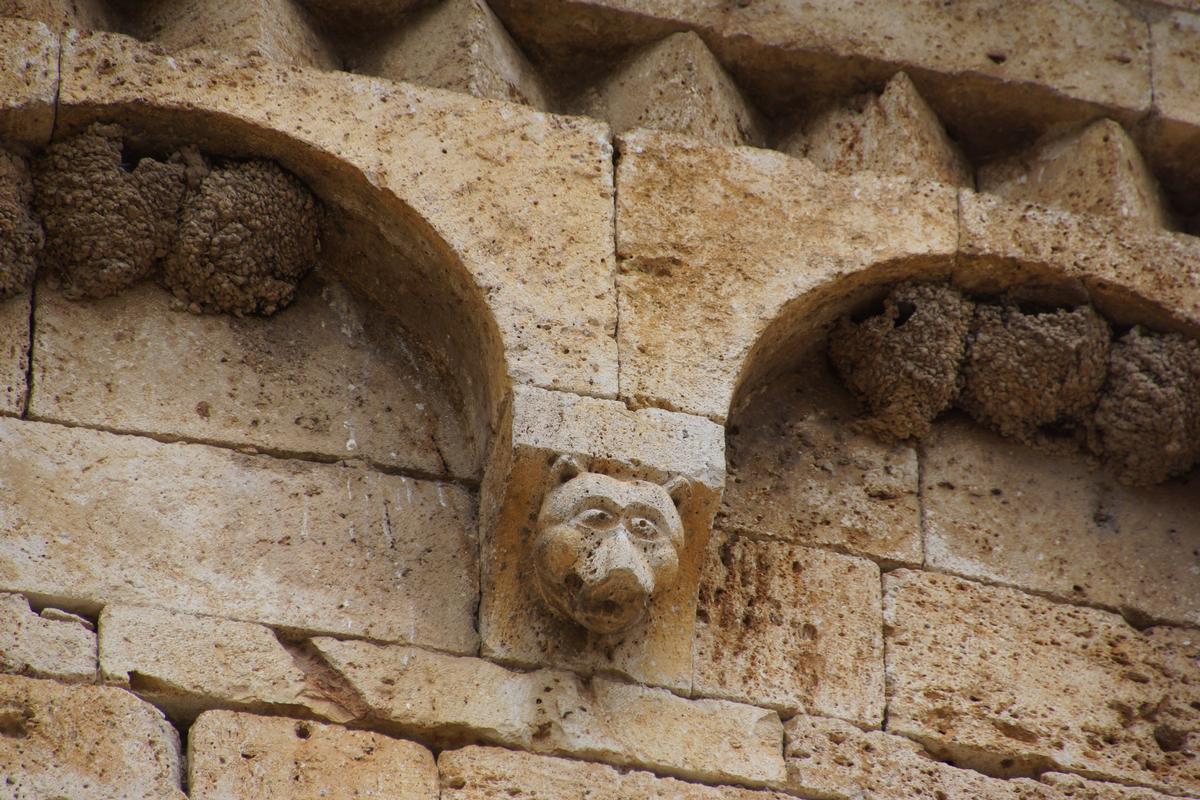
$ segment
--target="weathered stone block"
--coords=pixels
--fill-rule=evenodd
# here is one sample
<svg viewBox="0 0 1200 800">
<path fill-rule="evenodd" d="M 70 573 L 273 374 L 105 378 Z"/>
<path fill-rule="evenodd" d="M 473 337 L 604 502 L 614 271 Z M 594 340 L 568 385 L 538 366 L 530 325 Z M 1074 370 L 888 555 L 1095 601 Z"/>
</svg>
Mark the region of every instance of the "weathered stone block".
<svg viewBox="0 0 1200 800">
<path fill-rule="evenodd" d="M 698 35 L 692 32 L 682 32 L 670 36 L 630 57 L 597 85 L 587 90 L 573 102 L 579 112 L 606 120 L 617 134 L 636 128 L 650 128 L 684 134 L 721 145 L 761 145 L 765 140 L 763 125 L 756 110 L 745 100 L 735 83 Z"/>
<path fill-rule="evenodd" d="M 995 294 L 1011 284 L 1025 282 L 1043 283 L 1048 287 L 1083 288 L 1097 310 L 1116 326 L 1140 324 L 1166 330 L 1183 328 L 1200 333 L 1200 237 L 1114 225 L 1109 218 L 1075 214 L 1027 203 L 1012 203 L 992 195 L 960 192 L 961 254 L 954 278 L 964 289 L 982 294 Z"/>
<path fill-rule="evenodd" d="M 432 368 L 422 370 L 378 309 L 354 296 L 339 284 L 310 278 L 302 284 L 295 304 L 271 318 L 194 315 L 173 309 L 170 294 L 148 283 L 98 302 L 78 303 L 47 287 L 39 291 L 31 417 L 43 420 L 258 449 L 272 453 L 315 455 L 324 458 L 363 458 L 370 463 L 438 475 L 472 477 L 480 458 L 449 392 Z"/>
<path fill-rule="evenodd" d="M 39 615 L 32 611 L 26 598 L 12 594 L 0 594 L 0 672 L 11 673 L 70 682 L 90 682 L 95 680 L 97 673 L 97 636 L 89 622 L 48 608 Z"/>
<path fill-rule="evenodd" d="M 461 488 L 353 468 L 246 455 L 198 445 L 166 445 L 140 438 L 0 418 L 0 528 L 0 590 L 22 592 L 40 602 L 90 612 L 107 603 L 141 604 L 247 620 L 301 630 L 426 643 L 446 650 L 474 651 L 477 640 L 472 621 L 477 594 L 476 547 L 471 497 Z"/>
<path fill-rule="evenodd" d="M 727 465 L 730 473 L 718 518 L 724 529 L 812 545 L 828 546 L 891 564 L 921 564 L 922 550 L 918 497 L 918 467 L 916 450 L 909 444 L 884 444 L 871 435 L 856 432 L 851 426 L 859 415 L 855 401 L 829 370 L 823 352 L 758 391 L 729 424 Z"/>
<path fill-rule="evenodd" d="M 189 730 L 188 767 L 190 800 L 224 800 L 228 798 L 260 798 L 264 800 L 316 800 L 320 798 L 395 798 L 399 800 L 436 800 L 439 796 L 438 772 L 432 753 L 416 743 L 397 740 L 372 732 L 351 730 L 312 722 L 223 711 L 202 713 Z"/>
<path fill-rule="evenodd" d="M 231 708 L 240 710 L 320 717 L 343 723 L 353 718 L 357 709 L 348 708 L 343 699 L 321 689 L 319 667 L 296 646 L 285 646 L 270 629 L 255 624 L 179 613 L 149 607 L 106 605 L 99 618 L 99 655 L 102 680 L 130 690 L 177 718 L 189 720 L 208 708 Z"/>
<path fill-rule="evenodd" d="M 996 194 L 1016 203 L 1033 203 L 1059 207 L 1075 213 L 1107 216 L 1150 228 L 1167 227 L 1171 221 L 1161 190 L 1132 139 L 1119 124 L 1111 120 L 1099 120 L 1079 130 L 1043 139 L 1024 152 L 984 166 L 978 174 L 980 191 Z"/>
<path fill-rule="evenodd" d="M 178 734 L 156 709 L 121 689 L 93 686 L 66 686 L 56 682 L 0 675 L 0 773 L 7 798 L 85 797 L 91 800 L 123 800 L 134 797 L 150 800 L 187 800 L 180 788 L 181 762 Z"/>
<path fill-rule="evenodd" d="M 357 65 L 360 71 L 373 75 L 467 93 L 481 98 L 518 102 L 544 110 L 549 109 L 549 98 L 539 75 L 483 0 L 448 0 L 421 12 L 367 51 Z"/>
<path fill-rule="evenodd" d="M 782 779 L 781 724 L 775 712 L 720 700 L 687 700 L 662 690 L 595 677 L 587 681 L 566 672 L 547 670 L 523 673 L 506 670 L 485 660 L 430 653 L 411 648 L 317 639 L 313 643 L 318 653 L 363 698 L 373 725 L 444 743 L 484 741 L 538 752 L 567 755 L 624 766 L 640 767 L 699 781 L 763 785 Z"/>
<path fill-rule="evenodd" d="M 0 414 L 18 416 L 25 410 L 28 390 L 27 382 L 30 347 L 30 305 L 33 297 L 30 292 L 0 301 L 0 343 L 0 387 Z"/>
<path fill-rule="evenodd" d="M 0 139 L 6 146 L 14 143 L 43 144 L 49 141 L 53 127 L 59 71 L 58 58 L 59 38 L 43 23 L 20 19 L 9 19 L 0 14 L 0 39 L 7 45 L 0 49 Z"/>
<path fill-rule="evenodd" d="M 1194 545 L 1200 530 L 1200 478 L 1143 488 L 1126 488 L 1092 466 L 1080 455 L 1052 455 L 995 435 L 961 418 L 941 422 L 924 444 L 923 487 L 927 564 L 932 568 L 986 581 L 1007 584 L 1068 600 L 1120 609 L 1136 619 L 1164 620 L 1187 625 L 1200 625 L 1200 558 Z"/>
<path fill-rule="evenodd" d="M 995 775 L 1020 775 L 1058 769 L 1183 795 L 1200 792 L 1200 763 L 1196 731 L 1200 726 L 1200 639 L 1194 630 L 1162 627 L 1136 631 L 1116 615 L 1096 609 L 1059 604 L 1014 590 L 984 585 L 941 574 L 900 570 L 884 575 L 889 731 L 918 740 L 937 756 Z"/>
<path fill-rule="evenodd" d="M 225 51 L 239 55 L 256 55 L 285 64 L 331 69 L 338 67 L 338 60 L 319 34 L 304 10 L 292 0 L 161 0 L 134 7 L 131 31 L 141 39 L 152 41 L 173 52 L 199 48 Z"/>
<path fill-rule="evenodd" d="M 1200 129 L 1200 98 L 1196 94 L 1197 74 L 1200 69 L 1200 15 L 1179 11 L 1155 16 L 1150 25 L 1150 35 L 1152 46 L 1152 67 L 1154 78 L 1154 108 L 1158 114 L 1174 123 Z M 1193 12 L 1200 11 L 1200 4 L 1191 8 Z"/>
<path fill-rule="evenodd" d="M 719 531 L 712 538 L 701 581 L 696 631 L 694 693 L 780 708 L 786 715 L 801 712 L 845 719 L 867 728 L 882 725 L 884 706 L 883 647 L 879 568 L 871 561 L 778 542 L 757 541 Z"/>
<path fill-rule="evenodd" d="M 924 101 L 908 76 L 901 71 L 891 79 L 880 94 L 861 95 L 833 107 L 787 137 L 777 148 L 788 154 L 809 159 L 823 169 L 843 174 L 851 174 L 864 169 L 876 172 L 971 187 L 975 186 L 973 171 L 958 147 L 948 137 L 939 119 Z"/>
<path fill-rule="evenodd" d="M 624 136 L 619 164 L 618 251 L 623 263 L 619 283 L 622 396 L 632 403 L 659 406 L 724 420 L 738 386 L 754 385 L 763 374 L 795 368 L 809 348 L 823 346 L 825 326 L 847 310 L 848 302 L 874 285 L 918 274 L 944 272 L 957 246 L 955 190 L 949 186 L 864 174 L 844 178 L 823 172 L 809 162 L 766 151 L 720 148 L 665 133 L 641 131 Z M 737 225 L 728 224 L 730 207 L 737 203 Z"/>
<path fill-rule="evenodd" d="M 708 534 L 724 480 L 723 430 L 711 421 L 656 409 L 630 411 L 621 403 L 515 386 L 504 439 L 496 443 L 481 503 L 484 537 L 484 588 L 480 617 L 484 656 L 525 666 L 554 665 L 585 672 L 617 670 L 643 682 L 686 689 L 691 681 L 691 639 L 695 616 L 696 589 Z M 587 498 L 616 513 L 614 503 L 625 507 L 618 517 L 635 507 L 654 517 L 649 507 L 661 499 L 661 484 L 683 478 L 689 486 L 677 506 L 684 533 L 674 583 L 657 587 L 640 622 L 617 633 L 594 632 L 549 611 L 530 572 L 540 563 L 533 552 L 539 536 L 538 511 L 546 495 L 563 477 L 552 470 L 560 456 L 570 457 L 591 474 L 602 473 L 607 484 L 596 491 L 612 491 L 622 496 Z"/>
<path fill-rule="evenodd" d="M 105 0 L 0 0 L 0 17 L 11 17 L 44 23 L 52 29 L 58 31 L 64 31 L 68 29 L 89 30 L 114 30 L 116 26 L 114 16 Z"/>
<path fill-rule="evenodd" d="M 649 773 L 620 771 L 608 766 L 507 750 L 474 746 L 460 749 L 443 751 L 438 758 L 443 800 L 488 800 L 499 797 L 535 797 L 541 800 L 624 800 L 628 798 L 644 798 L 648 800 L 784 800 L 785 795 L 726 786 L 714 787 L 686 783 L 670 778 L 659 778 Z"/>
</svg>

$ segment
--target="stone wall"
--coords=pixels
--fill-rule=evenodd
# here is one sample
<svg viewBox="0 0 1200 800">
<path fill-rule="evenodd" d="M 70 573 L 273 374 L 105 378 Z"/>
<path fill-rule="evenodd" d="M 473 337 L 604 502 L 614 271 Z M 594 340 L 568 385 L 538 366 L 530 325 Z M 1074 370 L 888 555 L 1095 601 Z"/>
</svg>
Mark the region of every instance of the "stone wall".
<svg viewBox="0 0 1200 800">
<path fill-rule="evenodd" d="M 103 300 L 74 300 L 44 264 L 35 284 L 0 307 L 0 798 L 256 797 L 567 798 L 1156 798 L 1200 796 L 1200 469 L 1152 486 L 1129 487 L 1079 451 L 1040 449 L 990 432 L 956 411 L 941 415 L 925 438 L 884 443 L 861 429 L 861 409 L 826 361 L 826 335 L 841 317 L 864 318 L 898 282 L 947 282 L 969 295 L 1051 306 L 1089 304 L 1113 326 L 1200 336 L 1200 5 L 1110 0 L 688 4 L 650 0 L 252 0 L 0 0 L 0 145 L 26 160 L 97 122 L 122 125 L 131 153 L 167 154 L 189 145 L 215 157 L 271 159 L 302 180 L 322 203 L 322 255 L 289 307 L 267 317 L 191 313 L 152 279 Z M 592 475 L 594 509 L 680 534 L 639 618 L 614 632 L 547 605 L 541 559 L 549 496 Z"/>
</svg>

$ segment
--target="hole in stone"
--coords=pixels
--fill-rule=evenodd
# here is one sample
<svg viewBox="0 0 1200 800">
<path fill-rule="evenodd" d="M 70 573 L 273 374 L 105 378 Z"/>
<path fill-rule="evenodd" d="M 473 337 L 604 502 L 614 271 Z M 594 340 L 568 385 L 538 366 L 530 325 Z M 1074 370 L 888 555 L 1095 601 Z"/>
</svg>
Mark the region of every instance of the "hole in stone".
<svg viewBox="0 0 1200 800">
<path fill-rule="evenodd" d="M 308 723 L 300 722 L 295 727 L 295 733 L 298 738 L 308 740 L 312 734 L 312 728 Z"/>
<path fill-rule="evenodd" d="M 1006 55 L 999 53 L 988 53 L 987 58 L 996 64 L 1001 64 L 1005 63 L 1007 59 Z"/>
<path fill-rule="evenodd" d="M 1177 752 L 1182 750 L 1186 743 L 1187 737 L 1187 733 L 1167 725 L 1159 725 L 1154 730 L 1154 738 L 1160 749 L 1165 752 Z"/>
<path fill-rule="evenodd" d="M 902 301 L 896 304 L 898 314 L 892 324 L 896 328 L 902 327 L 916 312 L 916 306 L 911 303 Z"/>
<path fill-rule="evenodd" d="M 0 711 L 0 736 L 11 738 L 26 738 L 28 735 L 28 716 L 24 713 L 11 710 Z"/>
</svg>

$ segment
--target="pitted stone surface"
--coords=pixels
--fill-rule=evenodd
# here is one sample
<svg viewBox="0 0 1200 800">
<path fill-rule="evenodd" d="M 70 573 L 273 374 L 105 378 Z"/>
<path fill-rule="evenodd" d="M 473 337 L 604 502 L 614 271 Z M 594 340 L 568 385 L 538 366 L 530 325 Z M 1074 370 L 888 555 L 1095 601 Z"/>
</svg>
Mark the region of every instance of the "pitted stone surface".
<svg viewBox="0 0 1200 800">
<path fill-rule="evenodd" d="M 743 97 L 736 84 L 698 36 L 692 32 L 680 32 L 630 56 L 598 84 L 586 90 L 574 103 L 577 111 L 606 120 L 617 134 L 637 128 L 650 128 L 684 134 L 721 145 L 761 145 L 765 140 L 764 125 L 757 112 Z"/>
<path fill-rule="evenodd" d="M 868 728 L 882 725 L 884 706 L 883 647 L 879 568 L 867 560 L 779 542 L 756 541 L 717 530 L 712 538 L 700 584 L 693 693 L 779 708 L 787 715 L 800 712 L 844 719 Z"/>
<path fill-rule="evenodd" d="M 32 212 L 33 186 L 26 158 L 0 147 L 0 299 L 6 299 L 29 290 L 32 286 L 43 242 L 42 227 Z"/>
<path fill-rule="evenodd" d="M 859 414 L 855 401 L 831 372 L 823 356 L 801 363 L 796 369 L 770 382 L 731 418 L 727 444 L 729 472 L 719 519 L 722 528 L 809 545 L 822 545 L 889 563 L 921 564 L 922 551 L 917 488 L 918 467 L 916 449 L 908 444 L 886 445 L 869 435 L 853 431 L 852 424 Z"/>
<path fill-rule="evenodd" d="M 1194 136 L 1200 125 L 1200 99 L 1196 95 L 1196 74 L 1200 66 L 1197 47 L 1200 42 L 1200 14 L 1200 4 L 1189 4 L 1190 14 L 1180 11 L 1159 16 L 1152 21 L 1150 28 L 1153 46 L 1154 98 L 1155 110 L 1173 125 L 1191 128 Z"/>
<path fill-rule="evenodd" d="M 724 420 L 738 384 L 779 356 L 795 364 L 796 350 L 784 344 L 782 330 L 811 343 L 823 335 L 823 327 L 843 312 L 845 298 L 860 297 L 866 287 L 883 282 L 899 282 L 907 273 L 944 272 L 957 244 L 955 199 L 952 187 L 863 174 L 848 178 L 827 174 L 805 161 L 761 150 L 720 148 L 662 132 L 640 131 L 623 136 L 619 166 L 618 227 L 621 360 L 621 395 L 631 403 L 660 406 Z"/>
<path fill-rule="evenodd" d="M 864 169 L 881 173 L 974 187 L 974 176 L 970 166 L 956 145 L 948 137 L 938 118 L 924 101 L 908 76 L 901 71 L 890 79 L 881 93 L 855 96 L 827 110 L 781 142 L 778 149 L 791 155 L 808 158 L 824 169 L 843 174 L 852 174 Z"/>
<path fill-rule="evenodd" d="M 979 191 L 997 194 L 1013 202 L 1024 202 L 1055 206 L 1076 213 L 1108 216 L 1149 228 L 1165 227 L 1172 221 L 1162 192 L 1132 139 L 1119 124 L 1111 120 L 1099 120 L 1080 130 L 1042 140 L 1021 154 L 986 165 L 979 172 Z"/>
<path fill-rule="evenodd" d="M 0 675 L 0 782 L 6 797 L 22 800 L 63 797 L 85 797 L 89 800 L 125 800 L 134 797 L 150 800 L 187 800 L 180 788 L 181 762 L 179 736 L 158 710 L 120 689 L 95 686 L 67 686 L 56 682 Z"/>
<path fill-rule="evenodd" d="M 68 609 L 96 610 L 105 603 L 143 604 L 258 622 L 300 630 L 420 642 L 455 651 L 474 651 L 477 640 L 472 621 L 477 594 L 475 526 L 471 497 L 460 488 L 355 468 L 253 456 L 198 445 L 162 444 L 141 438 L 0 418 L 0 529 L 0 590 L 27 593 Z"/>
<path fill-rule="evenodd" d="M 190 800 L 230 800 L 234 798 L 255 798 L 261 800 L 365 800 L 371 798 L 402 800 L 438 800 L 438 771 L 432 753 L 417 743 L 397 740 L 375 733 L 286 718 L 270 718 L 225 711 L 212 711 L 202 714 L 189 730 L 188 767 Z"/>
<path fill-rule="evenodd" d="M 549 109 L 549 99 L 540 77 L 484 0 L 447 0 L 417 14 L 356 59 L 358 70 L 372 75 L 467 93 L 481 98 L 518 102 L 543 110 Z"/>
<path fill-rule="evenodd" d="M 185 51 L 194 48 L 221 50 L 240 55 L 257 55 L 283 64 L 330 69 L 338 67 L 338 60 L 301 7 L 292 0 L 161 0 L 139 7 L 135 4 L 130 29 L 141 39 L 152 41 L 173 52 Z"/>
<path fill-rule="evenodd" d="M 354 717 L 354 712 L 338 703 L 338 699 L 322 693 L 315 679 L 310 681 L 299 648 L 287 649 L 270 629 L 250 623 L 184 614 L 149 607 L 106 605 L 99 618 L 99 656 L 103 681 L 128 689 L 177 718 L 189 720 L 208 707 L 323 717 L 342 723 Z"/>
<path fill-rule="evenodd" d="M 1136 619 L 1162 620 L 1185 625 L 1200 625 L 1200 556 L 1195 551 L 1195 537 L 1200 528 L 1200 479 L 1143 488 L 1126 488 L 1092 467 L 1078 453 L 1052 455 L 997 436 L 959 417 L 938 424 L 925 442 L 922 474 L 927 566 L 988 582 L 1002 583 L 1067 600 L 1120 609 Z"/>
<path fill-rule="evenodd" d="M 373 464 L 437 475 L 472 477 L 477 473 L 480 445 L 470 439 L 448 391 L 432 363 L 392 329 L 386 316 L 338 283 L 310 278 L 302 284 L 295 306 L 267 320 L 216 315 L 195 315 L 172 310 L 171 295 L 154 285 L 140 286 L 97 303 L 75 303 L 45 285 L 39 290 L 31 415 L 38 419 L 197 440 L 280 453 L 311 454 L 326 458 L 362 458 Z"/>
<path fill-rule="evenodd" d="M 1138 632 L 1117 615 L 1096 609 L 1059 604 L 1012 589 L 984 585 L 941 574 L 898 570 L 884 576 L 887 672 L 889 691 L 887 730 L 922 742 L 931 752 L 966 767 L 1000 775 L 1019 775 L 1058 769 L 1184 795 L 1200 793 L 1200 763 L 1196 733 L 1200 726 L 1200 635 L 1190 629 L 1158 627 Z"/>
<path fill-rule="evenodd" d="M 502 796 L 526 800 L 625 800 L 632 797 L 641 800 L 786 800 L 784 795 L 725 786 L 713 787 L 686 783 L 670 778 L 659 778 L 649 773 L 620 771 L 608 766 L 494 748 L 468 747 L 457 750 L 443 751 L 438 758 L 443 800 L 491 800 Z"/>
<path fill-rule="evenodd" d="M 481 495 L 483 595 L 479 622 L 484 656 L 526 667 L 557 666 L 581 672 L 618 671 L 638 681 L 685 690 L 690 686 L 696 590 L 705 544 L 724 480 L 724 431 L 711 420 L 657 409 L 630 410 L 620 402 L 514 386 L 511 412 L 502 436 L 494 446 L 492 460 Z M 583 469 L 621 480 L 635 479 L 663 485 L 679 477 L 690 483 L 678 506 L 685 534 L 674 585 L 650 600 L 643 622 L 619 634 L 600 634 L 559 618 L 546 609 L 530 574 L 538 510 L 556 478 L 550 467 L 563 455 L 574 457 Z"/>
<path fill-rule="evenodd" d="M 44 23 L 52 29 L 64 31 L 69 29 L 86 30 L 112 30 L 116 28 L 114 16 L 105 0 L 0 0 L 0 17 L 12 17 Z"/>
<path fill-rule="evenodd" d="M 11 19 L 0 13 L 0 39 L 7 45 L 0 49 L 0 142 L 7 146 L 17 143 L 43 145 L 49 141 L 52 132 L 59 70 L 58 65 L 59 38 L 44 23 L 21 19 Z"/>
<path fill-rule="evenodd" d="M 81 619 L 57 618 L 53 609 L 48 609 L 40 615 L 32 611 L 26 597 L 14 594 L 0 594 L 0 672 L 71 682 L 93 682 L 97 674 L 97 637 L 90 624 Z"/>
<path fill-rule="evenodd" d="M 0 415 L 20 416 L 26 407 L 28 387 L 28 371 L 30 347 L 30 312 L 32 293 L 27 293 L 0 301 Z"/>
</svg>

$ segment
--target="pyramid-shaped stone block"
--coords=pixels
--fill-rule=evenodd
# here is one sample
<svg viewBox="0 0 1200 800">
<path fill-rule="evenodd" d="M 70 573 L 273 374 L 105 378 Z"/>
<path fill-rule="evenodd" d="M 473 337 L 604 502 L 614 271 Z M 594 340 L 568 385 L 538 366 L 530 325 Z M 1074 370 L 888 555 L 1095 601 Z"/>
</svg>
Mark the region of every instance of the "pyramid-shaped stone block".
<svg viewBox="0 0 1200 800">
<path fill-rule="evenodd" d="M 1076 213 L 1116 217 L 1147 227 L 1169 227 L 1171 219 L 1160 189 L 1134 142 L 1118 123 L 1105 119 L 1064 135 L 1044 138 L 1022 153 L 987 165 L 979 171 L 979 190 L 997 194 L 1009 200 L 1058 207 Z"/>
<path fill-rule="evenodd" d="M 973 185 L 972 170 L 956 145 L 948 137 L 939 119 L 925 102 L 907 75 L 901 71 L 891 79 L 881 94 L 868 93 L 851 98 L 826 110 L 786 138 L 778 148 L 791 155 L 808 158 L 824 170 L 844 174 L 865 170 L 965 186 Z"/>
</svg>

